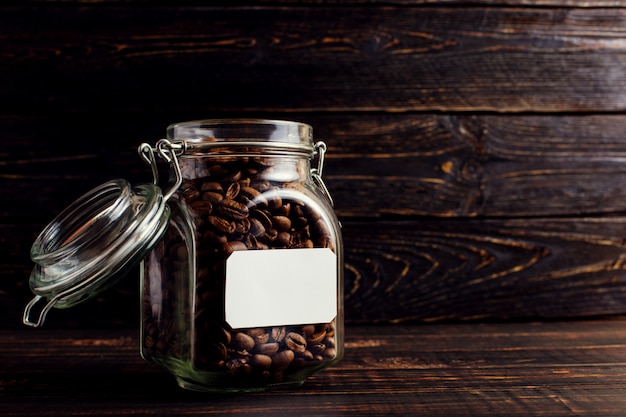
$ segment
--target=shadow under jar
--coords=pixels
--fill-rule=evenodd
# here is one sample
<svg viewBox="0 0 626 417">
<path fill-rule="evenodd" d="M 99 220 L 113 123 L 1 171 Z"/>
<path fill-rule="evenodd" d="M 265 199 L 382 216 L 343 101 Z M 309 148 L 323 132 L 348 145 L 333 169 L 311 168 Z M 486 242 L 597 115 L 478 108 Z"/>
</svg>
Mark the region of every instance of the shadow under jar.
<svg viewBox="0 0 626 417">
<path fill-rule="evenodd" d="M 276 387 L 297 386 L 312 374 L 339 361 L 343 353 L 343 260 L 340 227 L 321 176 L 325 144 L 313 142 L 312 127 L 302 123 L 260 120 L 208 120 L 175 124 L 168 127 L 167 138 L 176 148 L 182 183 L 168 201 L 171 212 L 168 230 L 143 261 L 141 279 L 142 296 L 141 351 L 143 357 L 173 374 L 182 388 L 201 391 L 258 391 Z M 317 168 L 310 167 L 315 158 L 318 162 Z"/>
</svg>

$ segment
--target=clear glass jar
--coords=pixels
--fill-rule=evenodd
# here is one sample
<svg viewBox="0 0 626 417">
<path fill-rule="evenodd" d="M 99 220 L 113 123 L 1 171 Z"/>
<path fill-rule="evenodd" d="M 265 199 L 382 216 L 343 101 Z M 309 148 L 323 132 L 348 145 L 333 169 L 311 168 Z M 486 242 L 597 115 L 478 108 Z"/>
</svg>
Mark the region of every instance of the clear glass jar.
<svg viewBox="0 0 626 417">
<path fill-rule="evenodd" d="M 182 388 L 203 391 L 255 391 L 302 384 L 308 376 L 339 361 L 343 353 L 343 265 L 340 226 L 332 208 L 332 201 L 321 178 L 326 146 L 321 142 L 313 143 L 312 127 L 298 122 L 257 120 L 209 120 L 169 125 L 166 139 L 159 140 L 155 147 L 142 143 L 138 153 L 152 166 L 154 183 L 133 187 L 124 179 L 115 179 L 96 187 L 69 206 L 42 231 L 31 248 L 31 258 L 35 264 L 28 283 L 35 296 L 24 308 L 23 324 L 39 328 L 52 308 L 66 308 L 81 303 L 111 285 L 141 259 L 141 355 L 174 375 Z M 165 193 L 159 186 L 157 155 L 171 165 L 171 180 Z"/>
<path fill-rule="evenodd" d="M 343 353 L 343 260 L 340 227 L 321 177 L 325 144 L 313 142 L 312 127 L 302 123 L 260 120 L 207 120 L 175 124 L 168 127 L 167 136 L 181 170 L 171 176 L 181 184 L 167 201 L 171 212 L 168 229 L 143 261 L 141 279 L 142 296 L 141 351 L 143 357 L 173 374 L 181 388 L 202 391 L 256 391 L 275 387 L 300 385 L 310 375 L 339 361 Z M 310 167 L 315 158 L 319 165 Z"/>
</svg>

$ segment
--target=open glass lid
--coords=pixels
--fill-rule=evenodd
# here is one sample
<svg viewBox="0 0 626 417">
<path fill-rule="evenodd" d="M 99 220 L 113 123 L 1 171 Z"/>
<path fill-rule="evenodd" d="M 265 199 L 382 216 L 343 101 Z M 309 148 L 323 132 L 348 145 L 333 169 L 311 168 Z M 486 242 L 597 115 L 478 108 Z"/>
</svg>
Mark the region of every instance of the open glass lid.
<svg viewBox="0 0 626 417">
<path fill-rule="evenodd" d="M 143 144 L 139 149 L 142 157 L 153 166 L 154 183 L 132 187 L 125 179 L 115 179 L 100 185 L 82 196 L 63 211 L 43 229 L 33 244 L 31 250 L 31 258 L 35 263 L 29 281 L 30 288 L 35 296 L 25 307 L 22 323 L 34 327 L 42 325 L 48 312 L 52 307 L 66 308 L 85 301 L 116 282 L 130 268 L 138 263 L 160 239 L 167 227 L 170 211 L 166 202 L 180 184 L 181 178 L 175 151 L 167 140 L 157 142 L 157 152 L 175 167 L 176 182 L 165 196 L 159 186 L 154 151 L 149 145 Z M 40 301 L 45 303 L 34 321 L 30 317 L 33 309 Z"/>
</svg>

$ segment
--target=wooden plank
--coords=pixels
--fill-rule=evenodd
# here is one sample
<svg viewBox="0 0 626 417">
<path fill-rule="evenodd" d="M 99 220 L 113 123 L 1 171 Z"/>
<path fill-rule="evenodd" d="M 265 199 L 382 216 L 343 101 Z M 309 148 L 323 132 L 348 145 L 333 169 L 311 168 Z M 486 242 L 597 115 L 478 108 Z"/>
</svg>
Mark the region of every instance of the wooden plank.
<svg viewBox="0 0 626 417">
<path fill-rule="evenodd" d="M 450 221 L 382 222 L 345 223 L 344 230 L 346 257 L 345 303 L 347 316 L 352 322 L 514 319 L 573 317 L 626 313 L 624 237 L 626 233 L 626 218 L 596 218 L 498 219 Z"/>
<path fill-rule="evenodd" d="M 600 217 L 594 218 L 488 219 L 343 222 L 345 254 L 345 311 L 347 323 L 416 321 L 557 319 L 622 314 L 626 314 L 626 252 L 624 245 L 626 217 Z M 38 230 L 34 225 L 0 225 L 0 328 L 20 328 L 23 307 L 32 297 L 27 282 L 32 263 L 28 260 L 28 250 Z M 55 310 L 48 315 L 47 327 L 127 327 L 139 322 L 138 270 L 134 271 L 112 289 L 80 306 L 65 310 Z"/>
<path fill-rule="evenodd" d="M 202 109 L 207 115 L 217 111 L 426 111 L 575 112 L 620 111 L 626 107 L 626 75 L 619 71 L 626 59 L 625 42 L 626 10 L 617 8 L 402 7 L 243 7 L 237 8 L 124 6 L 106 3 L 95 7 L 57 7 L 44 5 L 3 8 L 0 14 L 0 39 L 4 47 L 0 69 L 0 109 L 3 113 L 48 112 L 55 109 L 100 111 L 121 110 L 173 111 Z"/>
<path fill-rule="evenodd" d="M 621 416 L 626 405 L 626 326 L 623 320 L 608 321 L 408 326 L 370 326 L 348 327 L 346 333 L 346 356 L 339 364 L 311 378 L 298 389 L 257 394 L 216 396 L 184 392 L 176 388 L 170 376 L 140 359 L 135 331 L 114 330 L 84 331 L 25 331 L 0 333 L 0 398 L 3 404 L 3 415 L 12 416 L 128 415 L 139 416 L 159 414 L 184 415 L 273 415 L 277 409 L 298 410 L 299 415 L 375 415 L 492 416 L 503 415 L 518 416 L 539 415 Z"/>
<path fill-rule="evenodd" d="M 319 5 L 340 5 L 344 6 L 365 5 L 373 6 L 396 5 L 414 6 L 419 5 L 463 6 L 474 5 L 507 6 L 526 7 L 530 6 L 534 7 L 549 6 L 586 8 L 599 7 L 624 7 L 626 3 L 622 0 L 591 0 L 587 1 L 575 0 L 303 0 L 230 0 L 226 1 L 212 1 L 211 6 L 217 6 L 221 4 L 229 6 L 257 6 L 314 4 Z M 149 5 L 162 5 L 167 4 L 183 6 L 206 6 L 206 2 L 202 0 L 181 0 L 177 1 L 159 0 L 46 0 L 46 3 L 53 3 L 67 5 L 87 5 L 92 4 L 99 5 L 103 3 L 112 4 Z M 3 5 L 23 5 L 27 3 L 41 4 L 42 0 L 4 0 Z"/>
<path fill-rule="evenodd" d="M 625 118 L 613 115 L 562 116 L 531 116 L 505 117 L 494 115 L 459 116 L 455 115 L 386 115 L 322 121 L 320 137 L 328 138 L 329 152 L 326 173 L 327 183 L 337 202 L 337 211 L 343 216 L 362 216 L 408 215 L 461 217 L 476 216 L 521 217 L 612 213 L 625 211 L 621 201 L 625 168 L 623 132 Z"/>
<path fill-rule="evenodd" d="M 626 117 L 622 115 L 543 115 L 342 114 L 315 115 L 301 113 L 280 115 L 313 124 L 317 139 L 326 141 L 329 148 L 323 176 L 336 202 L 336 210 L 342 219 L 424 216 L 447 217 L 530 217 L 600 215 L 626 212 L 626 200 L 622 198 L 626 184 Z M 167 123 L 187 120 L 178 112 L 173 115 L 137 113 L 113 115 L 109 118 L 90 113 L 16 117 L 0 116 L 5 142 L 0 153 L 0 199 L 12 202 L 0 208 L 0 219 L 5 222 L 47 222 L 74 199 L 98 184 L 112 178 L 127 178 L 134 184 L 151 181 L 150 169 L 137 156 L 136 148 L 142 142 L 154 143 L 163 135 Z"/>
</svg>

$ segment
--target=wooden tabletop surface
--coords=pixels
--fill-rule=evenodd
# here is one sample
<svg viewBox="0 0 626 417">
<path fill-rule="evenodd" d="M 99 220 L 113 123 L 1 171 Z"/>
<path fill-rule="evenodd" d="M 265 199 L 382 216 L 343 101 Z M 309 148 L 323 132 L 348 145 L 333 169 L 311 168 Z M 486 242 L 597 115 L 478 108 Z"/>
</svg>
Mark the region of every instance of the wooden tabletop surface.
<svg viewBox="0 0 626 417">
<path fill-rule="evenodd" d="M 252 415 L 317 415 L 530 416 L 534 415 L 623 416 L 626 411 L 626 317 L 602 320 L 531 323 L 395 325 L 353 326 L 346 329 L 346 356 L 341 363 L 312 377 L 300 388 L 266 393 L 213 395 L 183 391 L 176 386 L 172 377 L 140 359 L 136 330 L 61 330 L 53 329 L 0 331 L 0 416 L 45 416 Z"/>
</svg>

